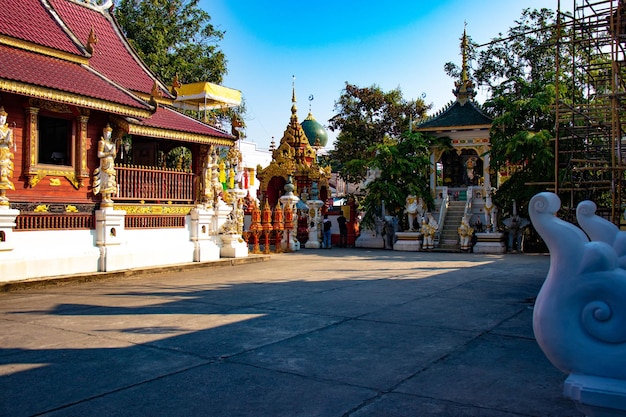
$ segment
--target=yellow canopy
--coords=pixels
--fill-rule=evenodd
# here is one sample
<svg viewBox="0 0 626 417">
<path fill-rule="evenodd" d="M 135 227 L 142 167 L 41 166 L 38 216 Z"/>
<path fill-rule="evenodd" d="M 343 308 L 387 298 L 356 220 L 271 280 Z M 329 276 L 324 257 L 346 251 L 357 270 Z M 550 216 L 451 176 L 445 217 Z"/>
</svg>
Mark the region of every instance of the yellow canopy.
<svg viewBox="0 0 626 417">
<path fill-rule="evenodd" d="M 241 105 L 241 91 L 229 88 L 212 83 L 206 82 L 196 82 L 198 83 L 185 84 L 176 89 L 178 94 L 173 104 L 175 107 L 187 110 L 205 111 L 218 108 L 235 107 Z"/>
</svg>

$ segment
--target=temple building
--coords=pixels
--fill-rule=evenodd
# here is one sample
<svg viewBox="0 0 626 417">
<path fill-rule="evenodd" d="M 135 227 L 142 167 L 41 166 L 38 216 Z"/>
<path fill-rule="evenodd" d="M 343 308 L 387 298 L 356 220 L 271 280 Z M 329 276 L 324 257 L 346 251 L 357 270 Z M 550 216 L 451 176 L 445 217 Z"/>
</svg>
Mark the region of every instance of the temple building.
<svg viewBox="0 0 626 417">
<path fill-rule="evenodd" d="M 298 121 L 295 88 L 294 86 L 292 94 L 292 103 L 290 120 L 277 148 L 273 149 L 271 163 L 266 168 L 258 167 L 257 174 L 260 184 L 260 193 L 259 198 L 263 204 L 266 200 L 272 208 L 277 204 L 279 197 L 283 194 L 285 185 L 291 176 L 295 189 L 294 193 L 302 199 L 302 193 L 305 193 L 305 199 L 312 191 L 317 190 L 317 198 L 325 202 L 330 196 L 329 180 L 331 176 L 330 167 L 322 168 L 318 165 L 316 147 L 323 147 L 328 138 L 326 132 L 310 113 L 302 125 Z M 305 132 L 305 127 L 309 132 L 310 138 Z"/>
<path fill-rule="evenodd" d="M 222 191 L 242 184 L 236 152 L 229 152 L 230 159 L 220 165 L 219 157 L 234 149 L 238 136 L 182 113 L 181 108 L 204 111 L 211 106 L 225 107 L 238 105 L 242 96 L 239 91 L 207 83 L 185 86 L 174 80 L 160 81 L 139 58 L 123 35 L 112 14 L 113 3 L 109 0 L 101 4 L 85 0 L 23 0 L 4 2 L 0 11 L 0 127 L 0 280 L 10 280 L 200 261 L 220 257 L 220 232 L 236 230 L 235 219 L 228 217 L 226 207 L 237 202 Z M 243 252 L 234 249 L 230 255 L 240 256 Z"/>
<path fill-rule="evenodd" d="M 447 149 L 443 147 L 434 147 L 431 157 L 431 164 L 441 167 L 432 171 L 430 181 L 430 190 L 438 190 L 443 186 L 454 192 L 458 191 L 465 192 L 468 186 L 479 186 L 490 187 L 490 168 L 489 161 L 491 118 L 482 111 L 479 104 L 474 101 L 475 93 L 473 81 L 468 78 L 467 54 L 468 40 L 465 31 L 462 40 L 462 53 L 463 59 L 460 80 L 456 82 L 453 93 L 457 99 L 436 114 L 418 125 L 417 131 L 428 133 L 436 137 L 449 138 L 453 149 Z"/>
</svg>

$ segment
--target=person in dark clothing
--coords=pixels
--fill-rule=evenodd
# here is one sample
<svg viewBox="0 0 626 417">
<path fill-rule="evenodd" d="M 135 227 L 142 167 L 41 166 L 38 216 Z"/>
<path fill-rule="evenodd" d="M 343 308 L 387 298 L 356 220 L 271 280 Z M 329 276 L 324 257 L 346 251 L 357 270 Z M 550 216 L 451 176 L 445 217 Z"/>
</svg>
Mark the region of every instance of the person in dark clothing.
<svg viewBox="0 0 626 417">
<path fill-rule="evenodd" d="M 347 237 L 348 233 L 347 228 L 347 220 L 346 218 L 342 213 L 337 219 L 340 234 L 339 241 L 339 247 L 347 247 Z"/>
<path fill-rule="evenodd" d="M 322 247 L 325 248 L 330 249 L 331 247 L 331 233 L 332 224 L 330 220 L 329 218 L 328 220 L 328 215 L 324 215 L 323 226 L 323 243 Z"/>
</svg>

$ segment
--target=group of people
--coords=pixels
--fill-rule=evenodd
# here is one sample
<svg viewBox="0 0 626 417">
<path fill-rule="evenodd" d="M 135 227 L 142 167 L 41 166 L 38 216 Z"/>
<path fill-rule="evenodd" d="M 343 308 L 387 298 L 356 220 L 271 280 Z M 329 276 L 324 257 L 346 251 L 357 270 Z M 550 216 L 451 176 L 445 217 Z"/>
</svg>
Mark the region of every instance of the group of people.
<svg viewBox="0 0 626 417">
<path fill-rule="evenodd" d="M 332 225 L 331 221 L 326 213 L 323 220 L 322 225 L 323 239 L 322 248 L 330 249 L 332 246 L 331 238 L 332 236 Z M 347 247 L 347 236 L 348 238 L 347 220 L 343 213 L 338 216 L 337 221 L 339 228 L 339 247 Z"/>
</svg>

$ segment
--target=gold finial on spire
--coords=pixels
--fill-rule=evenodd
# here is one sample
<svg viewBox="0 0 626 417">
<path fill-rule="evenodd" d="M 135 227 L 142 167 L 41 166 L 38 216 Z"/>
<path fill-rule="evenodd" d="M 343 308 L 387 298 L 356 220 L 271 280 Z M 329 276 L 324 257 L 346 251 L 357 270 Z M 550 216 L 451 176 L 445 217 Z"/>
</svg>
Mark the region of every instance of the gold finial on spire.
<svg viewBox="0 0 626 417">
<path fill-rule="evenodd" d="M 468 67 L 467 63 L 468 59 L 468 51 L 469 45 L 466 32 L 467 22 L 465 22 L 464 29 L 461 46 L 462 54 L 462 63 L 461 82 L 465 82 L 469 79 L 468 74 Z"/>
<path fill-rule="evenodd" d="M 455 82 L 455 88 L 453 92 L 456 97 L 458 102 L 463 106 L 469 100 L 473 99 L 475 95 L 474 84 L 469 77 L 468 63 L 469 51 L 469 42 L 466 31 L 467 23 L 466 21 L 465 24 L 464 31 L 461 40 L 462 68 L 459 81 Z"/>
<path fill-rule="evenodd" d="M 291 110 L 293 115 L 295 115 L 297 112 L 296 100 L 295 83 L 295 75 L 292 75 L 292 106 Z"/>
</svg>

